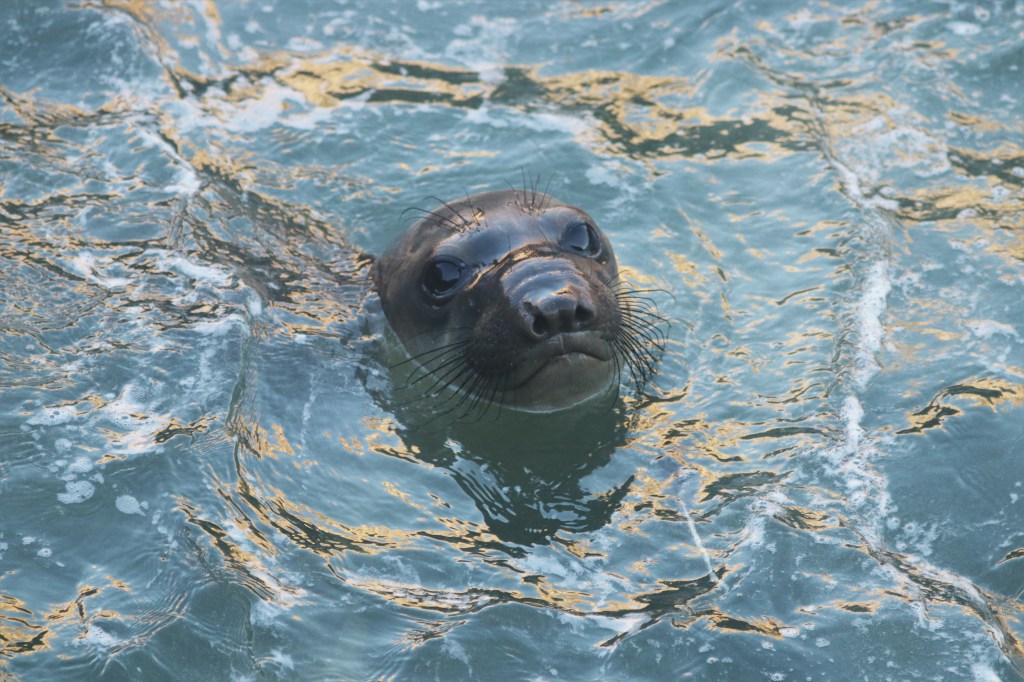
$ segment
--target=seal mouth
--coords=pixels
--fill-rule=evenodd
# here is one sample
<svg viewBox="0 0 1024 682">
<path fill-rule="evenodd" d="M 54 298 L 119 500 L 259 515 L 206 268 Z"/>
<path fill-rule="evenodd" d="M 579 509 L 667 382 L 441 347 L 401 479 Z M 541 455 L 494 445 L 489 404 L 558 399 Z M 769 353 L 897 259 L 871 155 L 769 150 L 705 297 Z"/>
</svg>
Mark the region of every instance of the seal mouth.
<svg viewBox="0 0 1024 682">
<path fill-rule="evenodd" d="M 534 346 L 521 361 L 510 382 L 509 388 L 517 388 L 532 382 L 543 374 L 570 372 L 576 372 L 589 366 L 599 367 L 613 360 L 613 352 L 611 344 L 600 335 L 591 331 L 567 332 L 557 334 Z"/>
</svg>

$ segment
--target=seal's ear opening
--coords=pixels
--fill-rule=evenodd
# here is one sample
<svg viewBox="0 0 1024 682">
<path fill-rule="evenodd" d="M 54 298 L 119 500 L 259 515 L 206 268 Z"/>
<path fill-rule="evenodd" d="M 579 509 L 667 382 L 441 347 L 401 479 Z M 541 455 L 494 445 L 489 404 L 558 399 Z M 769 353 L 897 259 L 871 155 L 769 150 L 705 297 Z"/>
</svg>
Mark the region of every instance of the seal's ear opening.
<svg viewBox="0 0 1024 682">
<path fill-rule="evenodd" d="M 382 283 L 385 279 L 385 275 L 382 271 L 384 267 L 382 263 L 383 258 L 376 258 L 372 264 L 370 272 L 372 285 L 379 295 L 382 294 Z"/>
</svg>

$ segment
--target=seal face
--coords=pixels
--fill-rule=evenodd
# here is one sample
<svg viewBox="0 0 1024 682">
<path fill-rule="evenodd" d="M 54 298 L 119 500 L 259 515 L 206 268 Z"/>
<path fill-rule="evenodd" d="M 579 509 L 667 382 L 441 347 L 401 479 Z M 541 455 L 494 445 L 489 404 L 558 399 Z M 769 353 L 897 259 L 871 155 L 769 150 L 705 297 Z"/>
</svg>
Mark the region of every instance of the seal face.
<svg viewBox="0 0 1024 682">
<path fill-rule="evenodd" d="M 550 412 L 570 407 L 617 388 L 620 369 L 624 363 L 646 375 L 651 366 L 651 354 L 635 337 L 637 333 L 652 341 L 656 324 L 636 311 L 651 315 L 649 308 L 628 304 L 643 300 L 621 291 L 616 260 L 610 243 L 587 213 L 538 192 L 507 190 L 475 195 L 428 213 L 395 242 L 373 266 L 373 278 L 387 320 L 405 348 L 415 369 L 409 384 L 420 384 L 429 395 L 454 394 L 453 406 L 492 405 L 533 412 Z"/>
</svg>

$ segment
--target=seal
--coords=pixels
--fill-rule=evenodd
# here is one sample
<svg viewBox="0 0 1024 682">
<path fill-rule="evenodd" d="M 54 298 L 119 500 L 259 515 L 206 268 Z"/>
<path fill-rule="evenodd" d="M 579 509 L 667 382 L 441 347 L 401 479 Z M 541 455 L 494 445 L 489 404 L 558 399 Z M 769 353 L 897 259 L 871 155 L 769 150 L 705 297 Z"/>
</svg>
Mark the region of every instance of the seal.
<svg viewBox="0 0 1024 682">
<path fill-rule="evenodd" d="M 547 194 L 523 188 L 477 194 L 424 213 L 373 265 L 372 276 L 386 319 L 408 354 L 402 364 L 410 365 L 409 386 L 418 385 L 448 411 L 494 405 L 519 411 L 548 413 L 566 409 L 618 391 L 620 370 L 626 366 L 639 385 L 651 374 L 662 337 L 654 303 L 621 284 L 617 263 L 611 244 L 590 215 Z"/>
</svg>

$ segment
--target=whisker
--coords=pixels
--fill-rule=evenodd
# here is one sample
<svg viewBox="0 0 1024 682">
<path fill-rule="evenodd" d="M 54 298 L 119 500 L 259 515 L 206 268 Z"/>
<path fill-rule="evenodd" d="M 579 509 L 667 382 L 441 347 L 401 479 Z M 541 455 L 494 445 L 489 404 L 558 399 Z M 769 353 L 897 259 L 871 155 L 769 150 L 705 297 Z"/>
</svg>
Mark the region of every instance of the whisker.
<svg viewBox="0 0 1024 682">
<path fill-rule="evenodd" d="M 415 211 L 420 213 L 426 216 L 430 216 L 439 222 L 450 226 L 454 229 L 458 226 L 449 217 L 431 210 L 425 209 L 418 207 L 410 207 L 405 209 L 404 209 L 400 215 L 400 220 L 404 218 L 407 213 Z"/>
<path fill-rule="evenodd" d="M 429 395 L 436 398 L 456 384 L 462 381 L 463 377 L 470 376 L 471 378 L 475 374 L 468 362 L 464 358 L 460 357 L 458 363 L 444 374 L 437 377 L 434 383 L 424 391 L 424 395 Z M 443 398 L 445 402 L 451 400 L 453 396 L 458 393 L 454 393 Z"/>
<path fill-rule="evenodd" d="M 394 369 L 413 362 L 417 362 L 426 357 L 444 353 L 464 346 L 470 343 L 469 339 L 455 341 L 449 344 L 436 348 L 430 349 L 421 353 L 411 356 L 403 360 L 389 366 L 389 369 Z M 428 358 L 424 363 L 431 361 Z"/>
<path fill-rule="evenodd" d="M 406 385 L 410 388 L 425 378 L 433 376 L 436 380 L 435 384 L 430 387 L 427 391 L 428 393 L 434 389 L 438 382 L 442 382 L 451 374 L 452 370 L 456 372 L 460 371 L 459 365 L 466 362 L 465 358 L 460 354 L 454 354 L 450 357 L 448 357 L 435 367 L 428 368 L 428 372 Z M 439 374 L 439 372 L 446 370 L 444 374 Z M 454 364 L 455 370 L 450 369 Z"/>
</svg>

